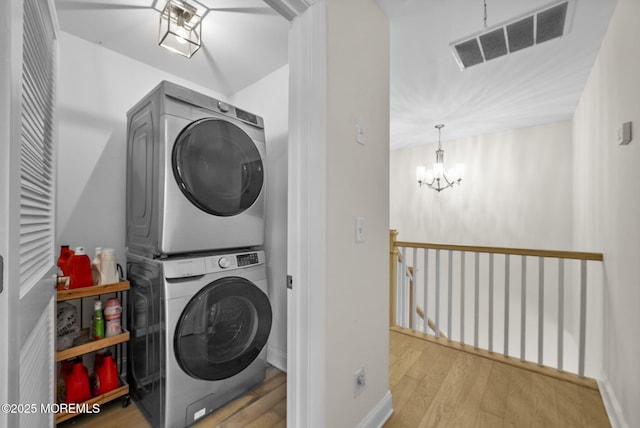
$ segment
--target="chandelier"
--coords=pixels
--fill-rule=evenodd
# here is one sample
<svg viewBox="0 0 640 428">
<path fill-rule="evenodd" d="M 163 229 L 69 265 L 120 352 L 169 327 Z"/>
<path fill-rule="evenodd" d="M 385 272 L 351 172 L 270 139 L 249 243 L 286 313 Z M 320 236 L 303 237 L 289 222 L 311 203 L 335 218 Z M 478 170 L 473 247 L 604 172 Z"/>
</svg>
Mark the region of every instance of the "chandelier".
<svg viewBox="0 0 640 428">
<path fill-rule="evenodd" d="M 457 164 L 453 169 L 445 170 L 444 163 L 444 151 L 441 147 L 441 130 L 445 124 L 439 124 L 434 127 L 438 129 L 438 148 L 436 151 L 436 161 L 433 166 L 433 169 L 428 169 L 422 165 L 417 167 L 417 178 L 420 188 L 423 184 L 439 192 L 461 182 L 464 172 L 464 164 Z"/>
<path fill-rule="evenodd" d="M 160 16 L 159 45 L 171 51 L 189 58 L 201 47 L 201 25 L 202 17 L 197 14 L 196 8 L 180 0 L 168 0 Z"/>
</svg>

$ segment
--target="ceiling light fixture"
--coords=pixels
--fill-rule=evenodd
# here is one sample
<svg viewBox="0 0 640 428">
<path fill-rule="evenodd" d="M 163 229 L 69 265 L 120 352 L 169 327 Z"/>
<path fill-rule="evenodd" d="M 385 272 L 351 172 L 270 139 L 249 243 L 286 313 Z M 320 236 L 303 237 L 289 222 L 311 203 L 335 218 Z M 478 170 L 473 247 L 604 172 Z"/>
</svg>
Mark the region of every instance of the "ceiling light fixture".
<svg viewBox="0 0 640 428">
<path fill-rule="evenodd" d="M 201 29 L 202 17 L 197 14 L 197 9 L 183 1 L 177 0 L 168 0 L 160 16 L 159 37 L 159 45 L 171 51 L 189 58 L 201 47 Z"/>
<path fill-rule="evenodd" d="M 461 182 L 464 174 L 464 164 L 458 164 L 452 169 L 446 171 L 444 165 L 444 151 L 441 147 L 441 130 L 445 124 L 439 124 L 434 127 L 438 129 L 438 148 L 436 151 L 436 160 L 432 170 L 428 170 L 425 166 L 418 166 L 416 171 L 417 175 L 417 179 L 420 187 L 424 185 L 439 192 Z"/>
</svg>

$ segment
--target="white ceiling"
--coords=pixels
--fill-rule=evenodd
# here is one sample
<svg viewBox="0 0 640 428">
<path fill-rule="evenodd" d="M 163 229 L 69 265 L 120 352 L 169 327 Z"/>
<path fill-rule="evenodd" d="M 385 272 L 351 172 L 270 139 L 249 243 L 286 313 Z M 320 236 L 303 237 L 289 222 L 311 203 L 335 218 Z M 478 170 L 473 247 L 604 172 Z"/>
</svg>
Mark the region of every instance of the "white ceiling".
<svg viewBox="0 0 640 428">
<path fill-rule="evenodd" d="M 160 12 L 165 4 L 166 0 L 54 0 L 61 30 L 81 38 L 227 95 L 231 95 L 288 63 L 288 33 L 289 23 L 261 0 L 199 0 L 199 3 L 210 9 L 202 23 L 202 47 L 190 58 L 183 57 L 158 46 Z"/>
<path fill-rule="evenodd" d="M 617 0 L 576 0 L 568 34 L 563 37 L 460 71 L 449 48 L 450 43 L 478 32 L 483 29 L 483 0 L 376 0 L 391 20 L 391 149 L 437 142 L 436 123 L 444 123 L 443 140 L 476 135 L 569 119 L 574 111 L 606 30 Z M 55 0 L 61 30 L 228 95 L 246 87 L 287 63 L 287 36 L 289 23 L 260 0 L 199 0 L 210 10 L 203 22 L 203 47 L 189 60 L 157 46 L 159 12 L 165 0 Z M 489 28 L 556 2 L 550 0 L 487 0 L 487 24 Z"/>
<path fill-rule="evenodd" d="M 443 140 L 477 135 L 569 119 L 574 111 L 604 35 L 617 0 L 575 0 L 574 13 L 569 32 L 563 37 L 460 71 L 448 45 L 483 30 L 483 0 L 377 0 L 391 21 L 391 147 L 398 148 L 437 142 L 437 132 L 433 126 L 440 122 L 446 125 L 442 132 Z M 487 0 L 487 24 L 488 28 L 557 2 L 552 0 Z"/>
</svg>

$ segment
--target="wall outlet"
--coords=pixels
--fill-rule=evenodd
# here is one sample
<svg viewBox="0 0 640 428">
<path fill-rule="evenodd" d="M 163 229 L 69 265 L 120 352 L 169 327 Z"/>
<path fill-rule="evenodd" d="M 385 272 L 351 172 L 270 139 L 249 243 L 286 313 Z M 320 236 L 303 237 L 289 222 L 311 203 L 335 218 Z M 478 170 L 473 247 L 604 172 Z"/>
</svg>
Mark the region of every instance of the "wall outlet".
<svg viewBox="0 0 640 428">
<path fill-rule="evenodd" d="M 366 386 L 366 382 L 365 369 L 366 368 L 362 367 L 354 373 L 354 398 L 358 396 L 364 390 Z"/>
</svg>

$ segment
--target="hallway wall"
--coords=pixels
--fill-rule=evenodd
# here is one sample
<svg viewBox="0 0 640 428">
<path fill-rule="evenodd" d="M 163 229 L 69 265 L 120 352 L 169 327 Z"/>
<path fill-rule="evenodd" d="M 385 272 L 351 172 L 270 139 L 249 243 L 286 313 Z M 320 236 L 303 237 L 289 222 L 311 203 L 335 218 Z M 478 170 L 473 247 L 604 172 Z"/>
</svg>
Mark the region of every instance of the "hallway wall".
<svg viewBox="0 0 640 428">
<path fill-rule="evenodd" d="M 604 332 L 602 390 L 614 427 L 640 426 L 640 366 L 637 359 L 640 354 L 640 340 L 636 330 L 640 322 L 640 226 L 640 137 L 640 80 L 640 58 L 637 47 L 640 42 L 640 28 L 636 22 L 640 12 L 640 3 L 636 0 L 620 0 L 573 120 L 575 163 L 574 190 L 575 244 L 578 249 L 603 251 L 604 255 L 604 296 L 601 303 L 604 314 Z M 626 121 L 632 121 L 635 135 L 629 145 L 622 146 L 617 143 L 618 128 Z"/>
<path fill-rule="evenodd" d="M 449 141 L 446 126 L 442 131 L 442 146 L 445 152 L 445 166 L 465 163 L 465 176 L 460 185 L 438 192 L 418 185 L 415 172 L 418 165 L 431 166 L 435 160 L 435 144 L 391 151 L 391 179 L 390 220 L 391 228 L 399 230 L 398 240 L 454 244 L 549 249 L 572 249 L 572 218 L 573 210 L 571 200 L 572 137 L 571 122 L 564 121 L 533 127 L 513 130 Z"/>
</svg>

